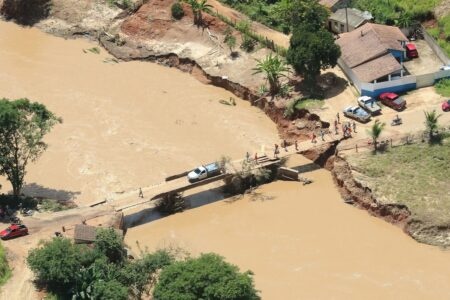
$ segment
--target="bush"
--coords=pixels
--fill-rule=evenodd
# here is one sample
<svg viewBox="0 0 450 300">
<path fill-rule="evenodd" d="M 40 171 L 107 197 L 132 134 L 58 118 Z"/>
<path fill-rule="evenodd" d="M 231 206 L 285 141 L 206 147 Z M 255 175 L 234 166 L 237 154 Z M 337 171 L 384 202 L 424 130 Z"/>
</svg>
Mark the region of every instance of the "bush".
<svg viewBox="0 0 450 300">
<path fill-rule="evenodd" d="M 35 274 L 38 280 L 43 283 L 47 284 L 56 289 L 63 289 L 71 286 L 76 281 L 76 275 L 82 267 L 81 261 L 82 251 L 91 251 L 86 248 L 72 243 L 72 241 L 66 238 L 54 238 L 50 241 L 44 242 L 41 247 L 31 250 L 27 259 L 27 262 L 30 268 Z"/>
<path fill-rule="evenodd" d="M 189 299 L 218 299 L 225 300 L 238 299 L 249 300 L 260 299 L 257 290 L 255 289 L 251 272 L 240 273 L 238 267 L 225 262 L 222 257 L 211 253 L 209 254 L 203 254 L 198 258 L 191 258 L 184 261 L 177 262 L 167 267 L 162 271 L 158 282 L 153 293 L 153 297 L 158 300 Z"/>
<path fill-rule="evenodd" d="M 435 88 L 437 92 L 438 93 L 443 96 L 446 97 L 450 97 L 450 78 L 445 78 L 447 79 L 442 79 L 436 83 Z"/>
<path fill-rule="evenodd" d="M 184 15 L 184 11 L 182 6 L 179 2 L 175 2 L 171 7 L 171 13 L 173 18 L 177 20 L 180 20 Z"/>
<path fill-rule="evenodd" d="M 6 254 L 5 250 L 1 244 L 0 245 L 0 285 L 4 284 L 9 278 L 11 274 L 11 270 L 10 269 L 6 258 Z"/>
<path fill-rule="evenodd" d="M 243 35 L 242 38 L 242 42 L 240 47 L 247 52 L 252 52 L 254 49 L 257 43 L 256 41 L 249 37 L 245 35 Z"/>
<path fill-rule="evenodd" d="M 119 300 L 128 300 L 128 288 L 116 280 L 112 280 L 108 281 L 99 280 L 99 281 L 94 282 L 93 286 L 92 299 L 98 299 Z"/>
<path fill-rule="evenodd" d="M 126 255 L 122 238 L 113 228 L 98 228 L 97 233 L 94 245 L 95 245 L 94 249 L 108 258 L 110 262 L 116 263 L 121 262 L 125 259 Z"/>
</svg>

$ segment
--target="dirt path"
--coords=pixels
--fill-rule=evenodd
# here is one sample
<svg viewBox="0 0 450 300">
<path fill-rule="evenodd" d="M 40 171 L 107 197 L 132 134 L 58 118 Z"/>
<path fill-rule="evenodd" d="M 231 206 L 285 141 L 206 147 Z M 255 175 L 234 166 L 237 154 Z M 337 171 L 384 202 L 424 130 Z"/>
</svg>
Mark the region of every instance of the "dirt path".
<svg viewBox="0 0 450 300">
<path fill-rule="evenodd" d="M 277 31 L 257 22 L 252 22 L 252 29 L 258 33 L 272 40 L 277 44 L 285 48 L 289 47 L 289 36 Z M 231 8 L 224 5 L 216 0 L 208 0 L 208 3 L 213 6 L 214 10 L 227 17 L 233 20 L 239 21 L 244 20 L 249 20 L 249 18 L 243 14 Z"/>
</svg>

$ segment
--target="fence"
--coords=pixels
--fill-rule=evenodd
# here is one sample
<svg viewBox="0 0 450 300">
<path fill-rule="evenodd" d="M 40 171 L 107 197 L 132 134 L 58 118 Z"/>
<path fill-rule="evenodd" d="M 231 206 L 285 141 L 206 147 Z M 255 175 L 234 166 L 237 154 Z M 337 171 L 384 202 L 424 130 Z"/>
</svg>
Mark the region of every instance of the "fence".
<svg viewBox="0 0 450 300">
<path fill-rule="evenodd" d="M 377 148 L 380 152 L 391 148 L 406 145 L 422 143 L 429 143 L 429 135 L 427 131 L 422 131 L 415 133 L 403 134 L 386 137 L 381 137 L 378 139 Z M 374 146 L 371 139 L 369 138 L 355 140 L 350 143 L 345 144 L 343 143 L 338 146 L 338 151 L 346 151 L 353 150 L 356 152 L 367 150 L 373 150 Z M 442 134 L 449 135 L 450 133 L 450 126 L 446 128 L 440 128 L 438 132 Z"/>
<path fill-rule="evenodd" d="M 247 28 L 246 29 L 242 29 L 236 19 L 233 20 L 223 15 L 217 11 L 213 13 L 213 14 L 225 23 L 237 30 L 243 34 L 255 40 L 260 43 L 267 48 L 275 52 L 281 56 L 285 57 L 287 53 L 287 49 L 278 45 L 273 41 L 264 36 L 257 33 L 257 32 Z"/>
<path fill-rule="evenodd" d="M 425 40 L 439 59 L 446 65 L 448 65 L 450 64 L 450 60 L 434 38 L 427 32 L 425 28 L 421 25 L 421 29 Z"/>
</svg>

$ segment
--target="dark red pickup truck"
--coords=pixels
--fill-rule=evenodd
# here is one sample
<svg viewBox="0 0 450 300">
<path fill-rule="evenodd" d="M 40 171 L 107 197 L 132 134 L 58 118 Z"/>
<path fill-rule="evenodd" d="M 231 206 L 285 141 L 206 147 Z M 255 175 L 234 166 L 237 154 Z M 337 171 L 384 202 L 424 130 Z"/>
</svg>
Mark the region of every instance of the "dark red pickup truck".
<svg viewBox="0 0 450 300">
<path fill-rule="evenodd" d="M 406 102 L 403 98 L 396 94 L 391 92 L 385 92 L 387 93 L 382 93 L 379 97 L 379 98 L 383 104 L 396 110 L 402 110 L 406 108 Z"/>
</svg>

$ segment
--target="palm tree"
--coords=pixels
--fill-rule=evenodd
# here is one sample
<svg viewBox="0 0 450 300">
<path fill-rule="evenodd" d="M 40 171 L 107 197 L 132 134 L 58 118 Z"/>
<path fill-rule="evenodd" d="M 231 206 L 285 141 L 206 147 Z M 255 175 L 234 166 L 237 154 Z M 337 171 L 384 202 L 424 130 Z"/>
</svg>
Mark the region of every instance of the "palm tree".
<svg viewBox="0 0 450 300">
<path fill-rule="evenodd" d="M 432 141 L 433 135 L 433 134 L 438 128 L 438 119 L 442 116 L 441 114 L 437 114 L 435 110 L 428 112 L 424 111 L 425 117 L 425 122 L 426 128 L 428 132 L 429 136 L 429 141 Z"/>
<path fill-rule="evenodd" d="M 187 0 L 187 3 L 190 5 L 193 12 L 194 18 L 194 24 L 201 25 L 203 24 L 203 20 L 202 15 L 203 12 L 208 13 L 212 12 L 211 11 L 212 5 L 208 4 L 206 0 Z"/>
<path fill-rule="evenodd" d="M 273 56 L 270 54 L 263 60 L 257 60 L 257 66 L 252 70 L 256 71 L 252 74 L 264 73 L 269 83 L 271 95 L 276 95 L 279 91 L 281 86 L 279 80 L 282 77 L 286 76 L 286 73 L 290 71 L 284 60 L 281 59 L 277 56 Z"/>
<path fill-rule="evenodd" d="M 372 139 L 373 140 L 374 148 L 375 153 L 376 153 L 377 147 L 377 141 L 382 132 L 383 131 L 386 124 L 385 123 L 381 123 L 379 120 L 375 120 L 374 124 L 372 126 L 368 132 Z"/>
</svg>

